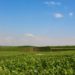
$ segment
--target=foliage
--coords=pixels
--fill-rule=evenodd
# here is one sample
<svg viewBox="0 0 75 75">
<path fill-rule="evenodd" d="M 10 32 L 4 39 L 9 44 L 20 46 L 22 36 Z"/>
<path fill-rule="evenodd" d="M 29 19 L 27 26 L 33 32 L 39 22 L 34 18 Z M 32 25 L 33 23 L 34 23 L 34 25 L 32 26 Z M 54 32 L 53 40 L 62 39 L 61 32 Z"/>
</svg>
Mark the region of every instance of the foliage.
<svg viewBox="0 0 75 75">
<path fill-rule="evenodd" d="M 26 54 L 22 54 L 22 55 L 9 56 L 5 57 L 0 57 L 0 75 L 75 75 L 75 56 L 73 55 L 62 55 L 61 56 L 55 55 L 52 56 L 50 55 L 34 54 L 28 54 L 30 55 Z"/>
</svg>

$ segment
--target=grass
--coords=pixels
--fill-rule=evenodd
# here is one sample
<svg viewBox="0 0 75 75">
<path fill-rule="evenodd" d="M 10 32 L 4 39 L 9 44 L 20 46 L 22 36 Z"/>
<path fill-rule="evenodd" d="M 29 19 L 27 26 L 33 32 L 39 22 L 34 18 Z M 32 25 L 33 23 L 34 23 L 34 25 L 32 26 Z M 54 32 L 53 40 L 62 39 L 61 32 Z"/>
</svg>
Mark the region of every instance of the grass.
<svg viewBox="0 0 75 75">
<path fill-rule="evenodd" d="M 28 55 L 30 54 L 33 55 L 31 54 L 36 55 L 48 55 L 53 56 L 58 55 L 56 56 L 67 55 L 75 55 L 75 51 L 61 51 L 49 52 L 30 52 L 18 51 L 0 51 L 0 56 L 9 56 L 20 55 L 24 54 L 25 55 L 29 54 Z"/>
</svg>

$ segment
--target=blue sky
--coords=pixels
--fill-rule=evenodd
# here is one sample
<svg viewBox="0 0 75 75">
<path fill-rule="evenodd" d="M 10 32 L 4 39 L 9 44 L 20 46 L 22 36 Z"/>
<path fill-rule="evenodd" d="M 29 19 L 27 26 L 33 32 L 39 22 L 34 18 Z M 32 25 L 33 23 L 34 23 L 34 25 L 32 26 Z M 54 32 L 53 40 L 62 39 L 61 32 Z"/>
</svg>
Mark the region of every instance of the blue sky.
<svg viewBox="0 0 75 75">
<path fill-rule="evenodd" d="M 0 0 L 0 45 L 74 45 L 75 43 L 75 0 Z"/>
</svg>

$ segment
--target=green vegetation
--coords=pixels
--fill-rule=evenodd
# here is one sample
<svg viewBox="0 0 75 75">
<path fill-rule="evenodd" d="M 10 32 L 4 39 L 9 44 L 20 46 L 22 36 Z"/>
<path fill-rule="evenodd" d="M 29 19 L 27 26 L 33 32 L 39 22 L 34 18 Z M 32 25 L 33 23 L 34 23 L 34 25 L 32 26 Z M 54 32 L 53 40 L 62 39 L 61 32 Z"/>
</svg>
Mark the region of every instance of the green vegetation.
<svg viewBox="0 0 75 75">
<path fill-rule="evenodd" d="M 35 51 L 39 51 L 43 52 L 52 51 L 66 51 L 75 50 L 75 46 L 49 46 L 41 47 L 29 46 L 0 46 L 0 51 L 24 51 L 28 52 L 32 51 L 30 52 Z"/>
<path fill-rule="evenodd" d="M 71 46 L 71 47 L 68 48 L 68 47 L 62 47 L 60 48 L 60 47 L 40 47 L 38 48 L 38 47 L 26 46 L 25 48 L 24 46 L 19 46 L 19 47 L 18 46 L 15 46 L 15 47 L 0 47 L 0 75 L 75 75 L 75 50 L 74 50 L 74 47 Z M 55 48 L 57 51 L 54 50 Z M 59 50 L 56 49 L 59 48 Z M 62 50 L 60 49 L 63 48 Z M 66 48 L 66 49 L 64 49 L 64 48 Z M 67 51 L 66 49 L 68 49 Z M 63 50 L 64 49 L 64 51 Z M 49 49 L 49 50 L 48 50 Z M 72 49 L 73 49 L 73 50 Z M 46 51 L 47 50 L 47 51 Z M 53 50 L 53 51 L 52 50 Z M 65 50 L 66 50 L 66 51 Z"/>
</svg>

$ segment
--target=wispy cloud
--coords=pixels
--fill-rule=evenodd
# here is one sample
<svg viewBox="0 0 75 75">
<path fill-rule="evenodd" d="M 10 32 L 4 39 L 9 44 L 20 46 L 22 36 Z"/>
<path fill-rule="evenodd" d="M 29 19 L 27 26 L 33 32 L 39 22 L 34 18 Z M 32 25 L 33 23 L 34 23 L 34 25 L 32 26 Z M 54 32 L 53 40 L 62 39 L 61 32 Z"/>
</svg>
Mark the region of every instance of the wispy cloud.
<svg viewBox="0 0 75 75">
<path fill-rule="evenodd" d="M 63 18 L 63 17 L 66 17 L 67 15 L 68 14 L 69 17 L 71 17 L 74 16 L 74 12 L 71 12 L 69 11 L 69 7 L 67 6 L 67 4 L 64 6 L 64 4 L 61 1 L 54 1 L 54 0 L 46 1 L 46 2 L 44 2 L 47 6 L 54 7 L 53 9 L 55 9 L 55 11 L 57 11 L 58 12 L 53 14 L 54 17 L 56 18 Z M 60 11 L 60 7 L 63 7 L 61 9 L 63 8 L 64 10 L 66 9 L 69 12 L 66 14 L 65 11 L 64 14 L 62 12 L 61 13 L 59 12 Z M 59 11 L 57 11 L 57 9 L 55 7 L 57 7 L 59 9 Z M 57 7 L 58 5 L 59 7 Z M 53 13 L 53 12 L 52 13 Z M 64 16 L 65 15 L 65 16 Z"/>
<path fill-rule="evenodd" d="M 40 46 L 53 45 L 70 45 L 75 44 L 75 38 L 67 38 L 69 39 L 65 38 L 55 38 L 57 37 L 53 38 L 46 36 L 40 36 L 36 35 L 38 36 L 34 35 L 35 37 L 32 38 L 30 35 L 25 36 L 25 34 L 23 34 L 23 35 L 19 37 L 15 36 L 6 36 L 1 38 L 0 36 L 0 45 L 29 45 Z M 28 37 L 27 38 L 27 36 L 28 36 Z"/>
<path fill-rule="evenodd" d="M 70 16 L 72 17 L 74 14 L 73 12 L 70 12 L 69 15 Z"/>
<path fill-rule="evenodd" d="M 57 6 L 61 5 L 61 2 L 49 1 L 44 2 L 46 5 L 51 6 Z"/>
<path fill-rule="evenodd" d="M 23 35 L 26 35 L 24 36 L 30 37 L 34 37 L 34 35 L 30 33 L 27 33 Z"/>
<path fill-rule="evenodd" d="M 55 13 L 52 15 L 56 18 L 63 18 L 65 16 L 61 13 Z"/>
<path fill-rule="evenodd" d="M 37 34 L 37 36 L 30 33 L 26 33 L 28 34 L 24 34 L 18 37 L 19 36 L 13 36 L 15 37 L 11 36 L 7 36 L 0 38 L 0 45 L 35 45 L 33 46 L 37 45 L 36 46 L 46 45 L 48 43 L 49 39 L 48 37 L 44 36 L 38 36 Z"/>
</svg>

